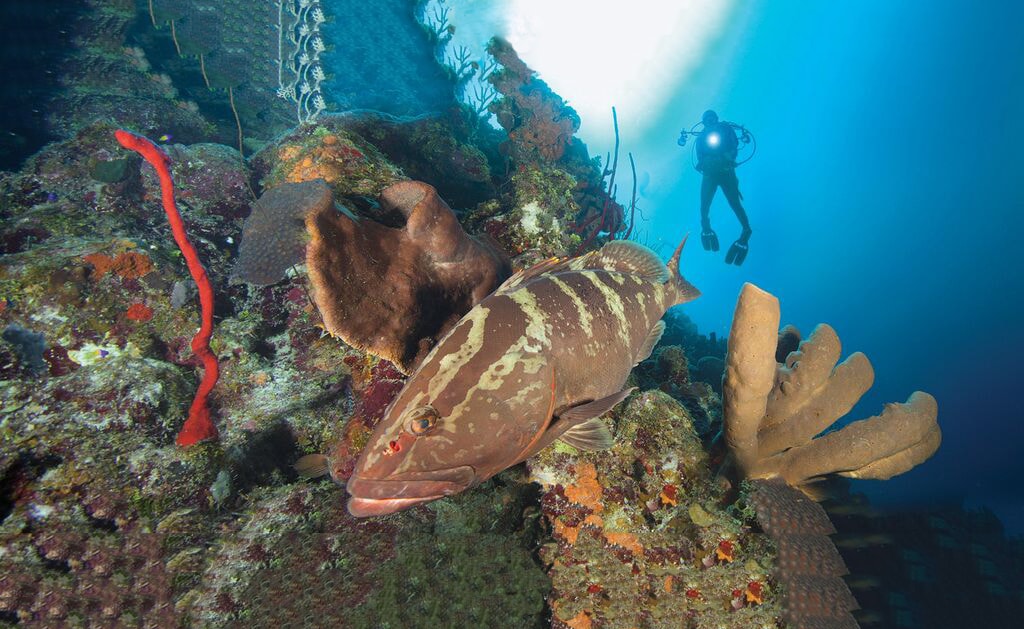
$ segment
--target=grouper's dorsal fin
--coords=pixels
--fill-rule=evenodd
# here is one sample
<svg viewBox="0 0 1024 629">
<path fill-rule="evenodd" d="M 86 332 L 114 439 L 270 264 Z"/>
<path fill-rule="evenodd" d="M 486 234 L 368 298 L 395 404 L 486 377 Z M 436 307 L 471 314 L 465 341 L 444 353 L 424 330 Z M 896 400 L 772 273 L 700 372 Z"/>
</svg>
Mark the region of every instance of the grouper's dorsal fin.
<svg viewBox="0 0 1024 629">
<path fill-rule="evenodd" d="M 602 398 L 576 406 L 560 414 L 558 422 L 571 426 L 559 437 L 562 441 L 584 450 L 596 450 L 609 448 L 613 443 L 613 438 L 606 424 L 599 418 L 605 413 L 619 403 L 635 390 L 634 386 Z"/>
<path fill-rule="evenodd" d="M 585 268 L 598 268 L 637 276 L 659 284 L 665 283 L 669 278 L 668 270 L 664 262 L 650 249 L 633 241 L 623 240 L 613 240 L 603 246 Z"/>
<path fill-rule="evenodd" d="M 614 271 L 640 277 L 656 283 L 664 283 L 670 278 L 667 267 L 652 250 L 635 242 L 623 240 L 615 240 L 606 244 L 599 250 L 590 252 L 574 258 L 550 258 L 516 272 L 494 291 L 494 294 L 506 294 L 513 291 L 524 283 L 539 276 L 564 271 L 601 270 Z"/>
<path fill-rule="evenodd" d="M 494 292 L 494 294 L 506 294 L 513 291 L 525 282 L 546 273 L 550 273 L 568 269 L 572 263 L 585 258 L 590 259 L 595 252 L 591 252 L 579 258 L 559 258 L 555 257 L 546 259 L 527 268 L 519 270 L 510 277 L 500 286 Z"/>
</svg>

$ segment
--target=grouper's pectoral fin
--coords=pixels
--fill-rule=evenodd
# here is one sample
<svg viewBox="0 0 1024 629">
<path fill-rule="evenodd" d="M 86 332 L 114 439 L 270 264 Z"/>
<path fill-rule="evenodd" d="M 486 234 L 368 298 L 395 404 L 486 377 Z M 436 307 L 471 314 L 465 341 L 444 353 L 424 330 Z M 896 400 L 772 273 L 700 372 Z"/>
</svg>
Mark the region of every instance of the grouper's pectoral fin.
<svg viewBox="0 0 1024 629">
<path fill-rule="evenodd" d="M 572 407 L 567 410 L 562 412 L 559 416 L 559 421 L 574 425 L 594 418 L 598 418 L 623 400 L 637 388 L 635 387 L 630 387 L 608 396 Z"/>
<path fill-rule="evenodd" d="M 586 450 L 595 450 L 606 449 L 613 445 L 613 437 L 607 426 L 599 417 L 628 396 L 636 387 L 630 387 L 609 396 L 573 407 L 562 413 L 556 419 L 550 414 L 554 411 L 553 402 L 549 412 L 549 417 L 538 434 L 527 446 L 515 461 L 520 462 L 539 452 L 559 439 L 575 447 Z M 552 392 L 554 395 L 554 373 L 552 373 Z"/>
<path fill-rule="evenodd" d="M 575 447 L 586 450 L 598 450 L 610 448 L 613 444 L 613 437 L 607 426 L 600 418 L 605 413 L 623 400 L 634 391 L 636 387 L 631 387 L 602 398 L 576 406 L 562 413 L 559 418 L 559 424 L 566 426 L 565 431 L 558 438 Z"/>
<path fill-rule="evenodd" d="M 550 396 L 547 410 L 545 414 L 545 419 L 535 434 L 522 450 L 516 460 L 516 462 L 520 462 L 531 456 L 544 447 L 543 443 L 553 420 L 557 387 L 554 366 L 551 367 L 550 388 Z"/>
<path fill-rule="evenodd" d="M 637 353 L 634 365 L 638 364 L 650 357 L 655 347 L 662 337 L 666 326 L 664 320 L 659 320 L 651 329 Z"/>
<path fill-rule="evenodd" d="M 562 434 L 559 438 L 566 443 L 582 450 L 602 450 L 610 448 L 614 444 L 614 439 L 607 426 L 600 418 L 593 418 L 579 424 L 575 427 Z"/>
</svg>

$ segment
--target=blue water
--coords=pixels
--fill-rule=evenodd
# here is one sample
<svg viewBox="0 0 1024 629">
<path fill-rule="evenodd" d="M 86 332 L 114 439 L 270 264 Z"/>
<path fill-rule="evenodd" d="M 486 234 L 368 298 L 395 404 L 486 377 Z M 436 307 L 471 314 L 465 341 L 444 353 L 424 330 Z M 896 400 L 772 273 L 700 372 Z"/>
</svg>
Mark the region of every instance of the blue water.
<svg viewBox="0 0 1024 629">
<path fill-rule="evenodd" d="M 927 390 L 938 398 L 944 441 L 936 457 L 910 473 L 885 483 L 861 482 L 874 502 L 907 506 L 962 501 L 991 505 L 1011 531 L 1024 532 L 1024 499 L 1017 483 L 1024 474 L 1024 417 L 1018 397 L 1024 342 L 1021 319 L 1024 279 L 1019 253 L 1024 203 L 1024 3 L 857 1 L 843 2 L 760 2 L 738 8 L 731 21 L 737 27 L 723 36 L 673 98 L 652 133 L 631 149 L 642 155 L 645 147 L 671 142 L 708 107 L 754 131 L 759 144 L 757 156 L 738 171 L 754 231 L 749 257 L 742 268 L 726 266 L 720 259 L 740 228 L 720 193 L 711 212 L 723 248 L 719 254 L 705 253 L 696 242 L 686 258 L 689 275 L 706 293 L 686 310 L 702 329 L 726 332 L 738 287 L 749 280 L 780 296 L 784 319 L 807 333 L 819 320 L 832 324 L 844 342 L 844 352 L 863 350 L 875 365 L 876 384 L 852 415 L 860 418 L 880 412 L 883 402 L 902 401 L 915 389 Z M 661 203 L 653 223 L 653 232 L 698 234 L 698 177 L 680 148 L 680 176 Z M 715 51 L 733 51 L 726 61 Z"/>
</svg>

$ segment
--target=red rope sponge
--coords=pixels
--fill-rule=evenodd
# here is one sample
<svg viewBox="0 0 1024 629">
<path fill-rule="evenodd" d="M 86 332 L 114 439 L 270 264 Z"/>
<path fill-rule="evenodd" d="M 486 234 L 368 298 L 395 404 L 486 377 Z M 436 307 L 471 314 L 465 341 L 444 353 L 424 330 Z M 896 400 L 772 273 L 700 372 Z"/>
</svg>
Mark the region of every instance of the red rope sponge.
<svg viewBox="0 0 1024 629">
<path fill-rule="evenodd" d="M 200 329 L 191 342 L 192 351 L 201 359 L 204 369 L 204 374 L 189 411 L 189 416 L 175 440 L 179 446 L 189 446 L 204 440 L 217 438 L 218 433 L 210 418 L 208 398 L 219 377 L 219 365 L 216 357 L 208 347 L 213 329 L 213 290 L 206 272 L 199 259 L 195 249 L 188 239 L 181 216 L 176 206 L 168 156 L 147 138 L 122 130 L 116 130 L 115 136 L 120 145 L 139 154 L 154 167 L 159 177 L 163 206 L 175 240 L 185 259 L 191 275 L 198 288 L 202 320 Z"/>
</svg>

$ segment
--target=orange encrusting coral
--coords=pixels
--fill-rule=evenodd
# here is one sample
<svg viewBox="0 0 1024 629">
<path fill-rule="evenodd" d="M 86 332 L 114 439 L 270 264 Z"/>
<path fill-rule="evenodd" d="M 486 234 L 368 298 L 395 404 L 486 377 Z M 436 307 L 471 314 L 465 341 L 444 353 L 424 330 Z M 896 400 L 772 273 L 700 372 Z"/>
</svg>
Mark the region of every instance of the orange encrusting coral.
<svg viewBox="0 0 1024 629">
<path fill-rule="evenodd" d="M 287 165 L 286 181 L 296 183 L 322 179 L 328 183 L 333 183 L 339 180 L 366 161 L 366 156 L 354 144 L 335 135 L 326 135 L 321 140 L 321 146 L 315 148 L 304 156 L 302 148 L 295 146 L 288 146 L 278 152 L 279 159 Z"/>
<path fill-rule="evenodd" d="M 142 303 L 133 303 L 126 311 L 126 317 L 130 320 L 144 322 L 151 320 L 154 313 L 153 309 Z"/>
<path fill-rule="evenodd" d="M 590 629 L 592 626 L 592 622 L 589 614 L 585 611 L 582 611 L 571 619 L 563 621 L 566 625 L 572 629 Z"/>
<path fill-rule="evenodd" d="M 565 487 L 564 492 L 566 496 L 570 501 L 590 509 L 596 513 L 602 512 L 604 507 L 602 499 L 603 490 L 597 479 L 597 472 L 593 463 L 583 462 L 576 465 L 577 483 Z"/>
<path fill-rule="evenodd" d="M 604 531 L 604 537 L 610 543 L 619 546 L 628 550 L 636 556 L 641 556 L 643 553 L 643 547 L 640 543 L 636 535 L 626 532 L 616 532 Z"/>
<path fill-rule="evenodd" d="M 142 253 L 128 251 L 113 257 L 98 252 L 84 256 L 83 260 L 93 266 L 95 272 L 92 279 L 99 280 L 109 272 L 113 272 L 120 277 L 127 279 L 136 279 L 144 276 L 153 270 L 153 264 L 149 257 Z"/>
<path fill-rule="evenodd" d="M 553 582 L 549 598 L 553 626 L 564 627 L 585 617 L 595 627 L 645 627 L 651 618 L 665 619 L 664 626 L 719 627 L 729 629 L 768 626 L 779 613 L 779 601 L 767 589 L 748 587 L 771 569 L 771 551 L 763 535 L 745 529 L 742 521 L 720 507 L 719 486 L 712 484 L 705 451 L 687 410 L 662 392 L 651 391 L 636 396 L 613 418 L 617 439 L 610 451 L 580 454 L 552 449 L 527 462 L 538 479 L 548 482 L 548 493 L 541 502 L 552 528 L 552 542 L 541 552 Z M 657 450 L 665 444 L 648 437 L 656 433 L 678 439 L 667 452 Z M 760 596 L 762 603 L 746 600 L 748 588 L 752 597 Z M 663 497 L 674 499 L 677 505 L 666 507 Z"/>
</svg>

